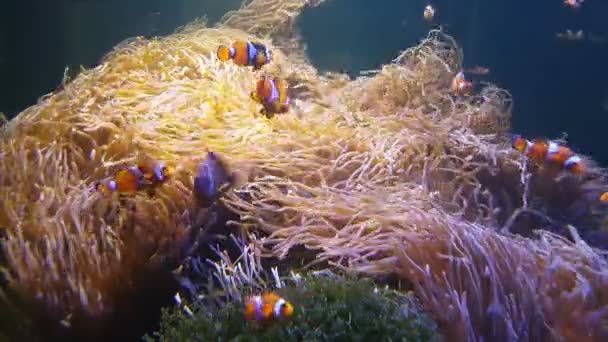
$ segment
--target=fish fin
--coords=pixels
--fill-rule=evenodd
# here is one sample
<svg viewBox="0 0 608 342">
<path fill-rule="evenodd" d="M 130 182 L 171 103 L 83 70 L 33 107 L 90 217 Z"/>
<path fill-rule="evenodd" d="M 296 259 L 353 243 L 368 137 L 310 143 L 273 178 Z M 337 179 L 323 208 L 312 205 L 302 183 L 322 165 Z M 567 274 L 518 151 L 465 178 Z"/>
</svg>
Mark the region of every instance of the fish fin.
<svg viewBox="0 0 608 342">
<path fill-rule="evenodd" d="M 267 59 L 264 53 L 260 51 L 261 52 L 258 52 L 256 56 L 254 68 L 257 68 L 257 70 L 261 69 L 261 67 L 267 63 Z"/>
<path fill-rule="evenodd" d="M 252 91 L 250 94 L 250 98 L 254 101 L 256 102 L 260 102 L 260 100 L 258 96 L 256 91 Z"/>
<path fill-rule="evenodd" d="M 280 113 L 284 113 L 288 112 L 290 106 L 284 103 L 280 103 L 278 106 L 278 112 Z"/>
<path fill-rule="evenodd" d="M 146 190 L 147 195 L 150 197 L 154 197 L 155 193 L 155 188 L 153 187 L 148 187 Z"/>
<path fill-rule="evenodd" d="M 264 108 L 259 112 L 267 118 L 270 119 L 274 117 L 274 112 L 269 110 L 265 108 Z"/>
<path fill-rule="evenodd" d="M 217 52 L 217 56 L 223 63 L 231 58 L 230 53 L 230 48 L 226 46 L 222 45 L 221 44 L 218 48 Z"/>
</svg>

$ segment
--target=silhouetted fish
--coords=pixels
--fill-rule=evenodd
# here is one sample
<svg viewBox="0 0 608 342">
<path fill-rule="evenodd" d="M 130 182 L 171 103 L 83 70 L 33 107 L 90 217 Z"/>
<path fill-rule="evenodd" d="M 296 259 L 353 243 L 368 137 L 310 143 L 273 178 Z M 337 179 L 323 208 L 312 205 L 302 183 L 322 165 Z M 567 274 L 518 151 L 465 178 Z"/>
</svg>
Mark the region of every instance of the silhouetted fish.
<svg viewBox="0 0 608 342">
<path fill-rule="evenodd" d="M 207 159 L 200 164 L 197 171 L 197 174 L 194 179 L 194 186 L 193 193 L 198 202 L 203 206 L 210 206 L 218 197 L 222 190 L 233 181 L 233 176 L 229 174 L 224 164 L 214 152 L 208 152 Z"/>
</svg>

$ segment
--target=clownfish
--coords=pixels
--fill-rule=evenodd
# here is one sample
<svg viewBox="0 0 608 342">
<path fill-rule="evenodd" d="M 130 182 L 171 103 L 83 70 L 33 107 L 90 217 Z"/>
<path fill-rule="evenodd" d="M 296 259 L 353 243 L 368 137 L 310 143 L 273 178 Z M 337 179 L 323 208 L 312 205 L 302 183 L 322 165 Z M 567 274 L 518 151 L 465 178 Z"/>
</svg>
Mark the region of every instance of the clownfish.
<svg viewBox="0 0 608 342">
<path fill-rule="evenodd" d="M 605 203 L 603 204 L 607 204 L 608 202 L 608 191 L 606 191 L 601 194 L 599 198 L 600 202 Z"/>
<path fill-rule="evenodd" d="M 424 19 L 428 21 L 432 20 L 435 14 L 435 10 L 430 4 L 426 6 L 423 13 Z"/>
<path fill-rule="evenodd" d="M 525 139 L 520 135 L 514 135 L 512 138 L 512 146 L 517 150 L 525 154 L 529 158 L 533 160 L 538 163 L 542 163 L 545 161 L 548 151 L 549 147 L 546 141 L 539 139 L 535 139 L 534 141 L 530 141 Z"/>
<path fill-rule="evenodd" d="M 547 142 L 541 139 L 535 139 L 529 146 L 526 151 L 526 155 L 531 159 L 538 163 L 543 163 L 547 155 L 548 151 L 548 146 Z"/>
<path fill-rule="evenodd" d="M 577 155 L 568 147 L 559 145 L 558 143 L 541 139 L 536 139 L 532 142 L 525 139 L 520 135 L 514 135 L 512 138 L 512 147 L 518 151 L 523 153 L 529 158 L 540 164 L 547 163 L 555 165 L 575 175 L 580 175 L 584 173 L 586 169 L 586 166 L 581 157 Z"/>
<path fill-rule="evenodd" d="M 290 98 L 287 95 L 287 83 L 278 79 L 271 79 L 264 77 L 256 82 L 256 90 L 251 92 L 250 96 L 252 100 L 262 104 L 264 106 L 261 112 L 265 115 L 270 118 L 276 113 L 286 113 L 289 109 Z"/>
<path fill-rule="evenodd" d="M 584 0 L 565 0 L 564 3 L 567 6 L 574 9 L 579 8 L 580 8 Z"/>
<path fill-rule="evenodd" d="M 218 197 L 227 185 L 233 184 L 234 176 L 228 173 L 227 169 L 223 161 L 213 152 L 207 152 L 207 158 L 198 166 L 197 174 L 194 179 L 193 193 L 198 203 L 205 207 L 210 206 Z"/>
<path fill-rule="evenodd" d="M 532 144 L 531 142 L 525 139 L 520 135 L 517 134 L 512 136 L 512 147 L 516 150 L 520 152 L 524 153 L 528 147 L 528 146 Z"/>
<path fill-rule="evenodd" d="M 142 158 L 137 162 L 137 167 L 143 175 L 145 181 L 152 185 L 162 183 L 174 175 L 174 169 L 166 164 L 166 163 L 149 158 Z"/>
<path fill-rule="evenodd" d="M 559 166 L 564 166 L 566 161 L 575 154 L 568 147 L 562 146 L 554 142 L 549 142 L 547 154 L 547 161 L 551 162 Z"/>
<path fill-rule="evenodd" d="M 473 87 L 473 83 L 465 79 L 465 76 L 463 71 L 459 71 L 455 76 L 452 81 L 451 86 L 451 90 L 457 95 L 466 94 L 470 93 Z"/>
<path fill-rule="evenodd" d="M 577 155 L 573 155 L 567 159 L 564 163 L 564 169 L 575 175 L 579 175 L 583 174 L 586 170 L 585 164 L 583 163 L 582 158 L 581 158 Z"/>
<path fill-rule="evenodd" d="M 562 146 L 554 142 L 550 142 L 547 154 L 547 161 L 555 164 L 563 168 L 571 173 L 575 175 L 580 175 L 584 173 L 586 169 L 586 167 L 581 157 L 577 155 L 569 148 L 565 146 Z"/>
<path fill-rule="evenodd" d="M 218 57 L 223 63 L 231 59 L 239 66 L 252 66 L 254 70 L 258 70 L 265 65 L 272 61 L 272 57 L 271 53 L 267 47 L 259 43 L 253 42 L 237 41 L 233 43 L 232 47 L 221 45 L 218 47 L 217 54 Z"/>
<path fill-rule="evenodd" d="M 136 167 L 131 167 L 117 171 L 112 179 L 99 182 L 95 185 L 96 190 L 104 195 L 109 195 L 110 193 L 117 192 L 121 194 L 134 194 L 143 187 L 143 173 Z"/>
<path fill-rule="evenodd" d="M 245 319 L 248 321 L 267 322 L 275 320 L 290 318 L 293 314 L 293 306 L 287 301 L 274 292 L 267 292 L 260 295 L 248 297 L 245 303 Z"/>
</svg>

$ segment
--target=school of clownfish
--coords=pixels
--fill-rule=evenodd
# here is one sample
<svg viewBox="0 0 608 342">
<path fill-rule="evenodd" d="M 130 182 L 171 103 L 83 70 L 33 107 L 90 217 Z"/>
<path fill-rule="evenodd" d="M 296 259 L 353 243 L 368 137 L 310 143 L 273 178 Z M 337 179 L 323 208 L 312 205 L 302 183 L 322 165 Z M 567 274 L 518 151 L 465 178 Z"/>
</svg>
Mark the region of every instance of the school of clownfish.
<svg viewBox="0 0 608 342">
<path fill-rule="evenodd" d="M 547 139 L 535 139 L 531 141 L 524 138 L 520 135 L 514 135 L 512 138 L 512 147 L 525 155 L 531 160 L 541 166 L 554 166 L 575 176 L 583 175 L 587 169 L 585 161 L 568 147 Z M 456 95 L 469 95 L 473 88 L 473 83 L 465 78 L 465 73 L 462 69 L 454 77 L 451 83 L 451 91 Z M 423 16 L 425 20 L 430 21 L 434 18 L 436 11 L 434 7 L 429 4 L 424 9 Z M 583 0 L 564 0 L 564 4 L 568 7 L 574 9 L 578 9 L 582 6 Z M 481 67 L 474 67 L 467 72 L 474 74 L 483 75 L 488 73 L 489 69 Z M 608 204 L 608 191 L 601 194 L 599 200 L 603 203 Z"/>
<path fill-rule="evenodd" d="M 146 190 L 151 196 L 154 189 L 171 179 L 175 172 L 175 168 L 162 161 L 141 157 L 134 166 L 122 168 L 115 172 L 112 177 L 94 183 L 95 190 L 103 196 L 110 196 L 115 193 L 121 196 L 133 195 Z M 197 203 L 204 207 L 210 207 L 224 191 L 234 185 L 237 178 L 235 173 L 230 173 L 221 157 L 215 152 L 208 151 L 206 159 L 199 165 L 194 177 L 193 188 L 193 194 Z M 289 302 L 274 292 L 266 291 L 259 295 L 248 296 L 244 304 L 244 320 L 262 323 L 267 323 L 289 318 L 293 315 L 294 308 Z M 287 83 L 280 79 L 263 76 L 256 82 L 256 88 L 249 94 L 252 100 L 262 105 L 261 113 L 270 119 L 276 113 L 286 113 L 289 109 L 290 100 L 287 94 Z M 225 62 L 232 60 L 237 66 L 252 67 L 253 71 L 257 71 L 272 61 L 272 55 L 267 47 L 256 42 L 235 41 L 231 47 L 220 45 L 217 51 L 217 56 L 220 61 Z"/>
<path fill-rule="evenodd" d="M 114 173 L 113 177 L 96 183 L 95 188 L 98 192 L 106 196 L 116 193 L 120 195 L 130 195 L 146 190 L 151 194 L 154 189 L 167 181 L 174 174 L 175 169 L 164 162 L 147 158 L 138 161 L 136 166 L 121 169 Z M 235 176 L 228 173 L 224 164 L 215 152 L 208 152 L 206 160 L 199 167 L 195 177 L 193 193 L 200 204 L 207 206 L 214 202 L 223 189 L 235 183 Z M 290 107 L 290 98 L 287 93 L 288 85 L 283 79 L 262 76 L 256 83 L 256 88 L 249 94 L 252 100 L 262 105 L 260 113 L 271 119 L 275 114 L 288 112 Z M 266 46 L 260 43 L 251 41 L 235 41 L 231 46 L 219 45 L 216 54 L 218 59 L 223 62 L 231 61 L 238 66 L 245 67 L 252 67 L 252 71 L 258 71 L 268 64 L 272 62 L 272 53 Z M 474 84 L 465 78 L 464 71 L 460 71 L 454 77 L 451 83 L 451 91 L 456 95 L 467 95 L 471 93 Z M 434 14 L 434 9 L 428 5 L 425 11 L 425 18 L 431 19 Z M 473 68 L 472 73 L 487 73 L 487 70 L 477 71 Z"/>
<path fill-rule="evenodd" d="M 586 171 L 586 166 L 582 158 L 573 152 L 569 147 L 561 145 L 557 142 L 544 139 L 535 139 L 532 141 L 528 140 L 517 134 L 512 137 L 512 147 L 516 150 L 522 153 L 531 160 L 535 162 L 539 165 L 553 165 L 573 175 L 580 176 Z"/>
<path fill-rule="evenodd" d="M 173 167 L 169 166 L 164 162 L 145 158 L 137 162 L 137 165 L 121 169 L 114 173 L 113 177 L 95 183 L 95 189 L 100 193 L 107 196 L 116 193 L 123 195 L 131 195 L 144 190 L 150 191 L 169 180 L 175 171 Z M 214 152 L 208 152 L 206 160 L 200 165 L 195 179 L 193 192 L 200 204 L 207 205 L 211 204 L 220 192 L 222 187 L 233 182 L 235 178 L 227 172 L 224 164 Z M 289 109 L 290 99 L 287 93 L 287 83 L 280 79 L 263 76 L 256 82 L 256 88 L 249 94 L 252 100 L 262 105 L 261 113 L 269 118 L 278 113 L 286 113 Z M 231 47 L 220 45 L 217 50 L 217 56 L 220 61 L 225 62 L 232 60 L 237 66 L 250 67 L 255 71 L 260 70 L 263 66 L 272 62 L 272 55 L 268 48 L 262 44 L 256 42 L 236 41 Z"/>
<path fill-rule="evenodd" d="M 142 159 L 134 166 L 118 170 L 112 178 L 95 183 L 95 189 L 105 196 L 115 193 L 122 195 L 134 194 L 143 190 L 151 190 L 169 180 L 176 170 L 164 162 L 150 159 Z M 552 141 L 542 139 L 528 140 L 519 135 L 514 135 L 512 139 L 512 147 L 540 165 L 547 163 L 557 166 L 574 175 L 580 175 L 585 172 L 586 166 L 583 160 L 569 148 Z M 207 157 L 199 166 L 194 178 L 193 193 L 198 203 L 204 206 L 210 206 L 224 190 L 234 184 L 236 176 L 228 172 L 225 164 L 215 152 L 207 152 Z M 261 294 L 247 297 L 244 304 L 244 320 L 265 323 L 291 318 L 294 311 L 292 304 L 274 292 L 268 291 Z M 286 113 L 289 109 L 290 99 L 287 94 L 287 83 L 280 79 L 263 76 L 256 82 L 256 88 L 249 95 L 252 100 L 262 105 L 261 113 L 269 118 L 278 113 Z M 248 41 L 236 41 L 230 47 L 222 45 L 218 47 L 217 58 L 224 63 L 230 60 L 239 66 L 250 67 L 255 71 L 272 62 L 272 55 L 268 48 L 260 43 Z M 465 77 L 464 71 L 460 70 L 453 78 L 450 87 L 451 92 L 458 96 L 471 94 L 473 83 Z M 423 16 L 427 20 L 432 20 L 436 10 L 430 5 L 426 5 Z M 564 0 L 565 5 L 577 9 L 584 0 Z M 488 69 L 476 67 L 470 71 L 475 74 L 488 74 Z M 608 203 L 608 191 L 601 195 L 600 201 Z"/>
<path fill-rule="evenodd" d="M 175 168 L 162 161 L 146 158 L 142 158 L 133 166 L 118 170 L 110 179 L 96 182 L 95 189 L 105 197 L 115 193 L 119 195 L 132 195 L 145 190 L 150 194 L 157 187 L 169 180 L 175 174 Z M 198 166 L 193 183 L 193 194 L 196 201 L 201 206 L 208 207 L 214 203 L 221 193 L 235 184 L 237 178 L 234 173 L 230 173 L 222 159 L 217 153 L 208 151 L 206 159 Z M 266 291 L 261 294 L 248 296 L 244 303 L 244 317 L 247 321 L 265 324 L 291 318 L 294 311 L 292 304 L 274 292 Z M 250 98 L 264 107 L 260 112 L 269 118 L 278 113 L 288 112 L 290 99 L 287 95 L 287 85 L 282 79 L 273 79 L 263 76 L 256 82 L 256 88 L 250 94 Z M 232 60 L 237 66 L 250 67 L 256 71 L 272 61 L 272 56 L 268 48 L 259 43 L 252 42 L 236 41 L 231 47 L 219 46 L 217 56 L 220 61 L 225 62 Z M 465 78 L 464 71 L 460 71 L 453 78 L 450 88 L 455 95 L 468 95 L 472 91 L 473 83 Z"/>
<path fill-rule="evenodd" d="M 587 170 L 587 166 L 584 160 L 567 146 L 562 145 L 557 142 L 538 138 L 531 141 L 524 138 L 521 135 L 517 134 L 512 136 L 512 147 L 540 166 L 552 166 L 569 173 L 574 176 L 582 176 Z M 608 204 L 608 190 L 599 196 L 599 201 L 604 204 Z"/>
</svg>

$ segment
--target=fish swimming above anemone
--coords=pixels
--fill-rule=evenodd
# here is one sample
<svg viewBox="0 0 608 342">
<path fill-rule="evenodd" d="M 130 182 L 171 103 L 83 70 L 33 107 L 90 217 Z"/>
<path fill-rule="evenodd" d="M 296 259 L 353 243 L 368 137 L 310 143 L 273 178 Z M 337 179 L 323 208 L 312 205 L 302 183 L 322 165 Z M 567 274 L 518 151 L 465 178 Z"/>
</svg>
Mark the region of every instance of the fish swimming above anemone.
<svg viewBox="0 0 608 342">
<path fill-rule="evenodd" d="M 435 14 L 435 9 L 430 4 L 426 6 L 423 13 L 423 16 L 425 20 L 430 21 L 432 20 Z"/>
<path fill-rule="evenodd" d="M 262 294 L 248 297 L 245 302 L 245 319 L 248 321 L 253 321 L 265 323 L 277 320 L 286 319 L 292 317 L 293 313 L 293 306 L 283 298 L 274 292 L 267 292 Z"/>
<path fill-rule="evenodd" d="M 242 66 L 252 66 L 254 70 L 258 70 L 272 61 L 272 54 L 266 46 L 260 43 L 247 41 L 237 41 L 230 47 L 221 44 L 218 48 L 217 53 L 218 58 L 223 62 L 231 60 L 237 65 Z"/>
<path fill-rule="evenodd" d="M 570 8 L 577 9 L 581 7 L 584 0 L 564 0 L 564 4 L 568 7 Z"/>
<path fill-rule="evenodd" d="M 536 139 L 533 141 L 526 140 L 520 135 L 514 135 L 512 138 L 512 147 L 518 151 L 524 153 L 527 157 L 541 165 L 545 164 L 545 163 L 556 166 L 574 175 L 580 175 L 584 173 L 586 169 L 585 163 L 582 158 L 574 153 L 569 147 L 561 145 L 556 142 L 543 139 Z"/>
<path fill-rule="evenodd" d="M 194 176 L 193 194 L 200 205 L 207 207 L 211 205 L 221 194 L 228 187 L 233 184 L 235 177 L 229 173 L 223 160 L 214 152 L 207 152 L 207 158 L 199 165 L 195 178 Z"/>
<path fill-rule="evenodd" d="M 102 194 L 106 196 L 116 192 L 122 195 L 131 195 L 145 189 L 150 190 L 168 180 L 174 174 L 174 169 L 163 162 L 148 158 L 140 158 L 136 166 L 120 169 L 110 179 L 97 182 L 95 185 L 95 189 Z"/>
<path fill-rule="evenodd" d="M 250 95 L 251 99 L 263 105 L 261 113 L 270 118 L 278 113 L 284 113 L 289 110 L 290 100 L 287 94 L 287 83 L 284 81 L 276 78 L 272 79 L 264 77 L 257 81 L 256 90 L 251 92 Z"/>
<path fill-rule="evenodd" d="M 543 163 L 547 155 L 548 151 L 548 143 L 541 139 L 536 139 L 532 141 L 525 139 L 520 135 L 514 135 L 512 138 L 512 147 L 518 151 L 524 154 L 529 158 L 539 164 Z"/>
<path fill-rule="evenodd" d="M 116 172 L 114 176 L 111 179 L 98 182 L 95 185 L 95 189 L 102 194 L 106 196 L 116 192 L 120 194 L 125 194 L 130 195 L 134 194 L 143 188 L 145 185 L 143 181 L 144 177 L 143 173 L 136 167 L 129 167 L 131 168 L 122 169 Z"/>
<path fill-rule="evenodd" d="M 151 158 L 146 158 L 144 157 L 139 160 L 137 164 L 138 169 L 141 171 L 145 180 L 152 185 L 154 185 L 162 183 L 171 177 L 175 170 L 164 162 L 155 160 Z"/>
<path fill-rule="evenodd" d="M 460 70 L 454 77 L 451 83 L 451 88 L 452 92 L 456 95 L 466 95 L 471 93 L 473 87 L 473 83 L 465 78 L 464 72 Z"/>
</svg>

